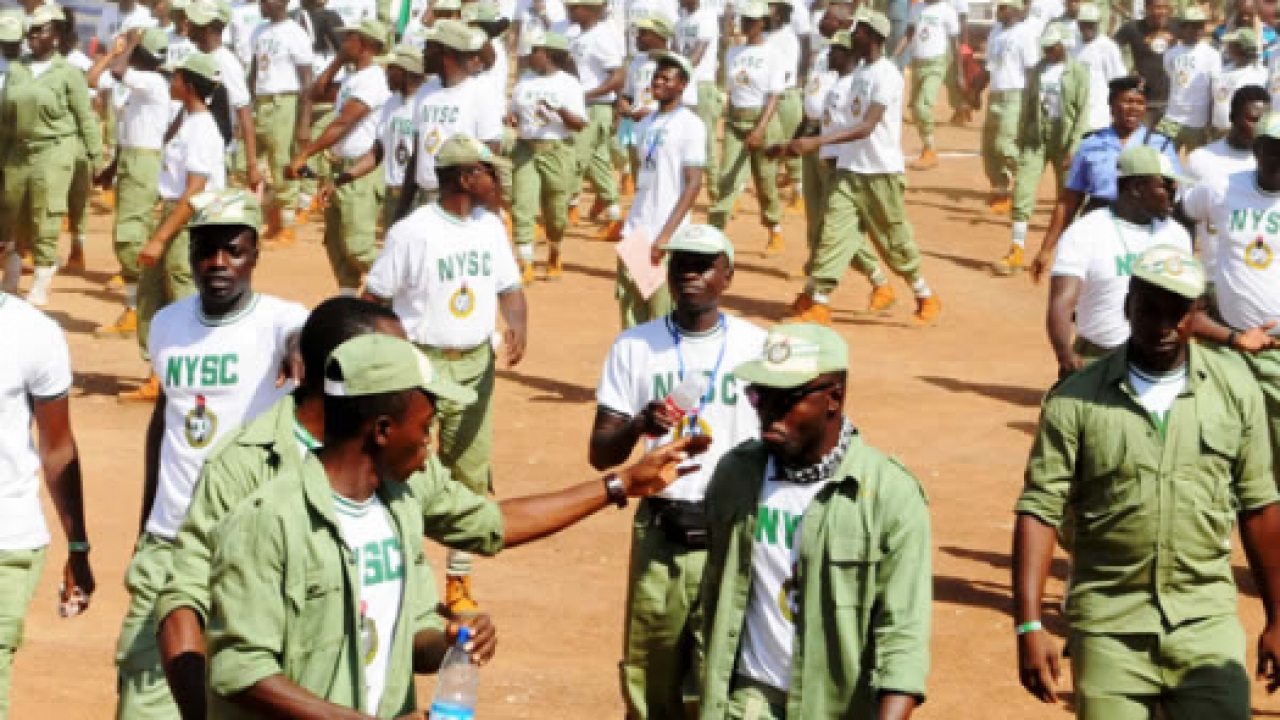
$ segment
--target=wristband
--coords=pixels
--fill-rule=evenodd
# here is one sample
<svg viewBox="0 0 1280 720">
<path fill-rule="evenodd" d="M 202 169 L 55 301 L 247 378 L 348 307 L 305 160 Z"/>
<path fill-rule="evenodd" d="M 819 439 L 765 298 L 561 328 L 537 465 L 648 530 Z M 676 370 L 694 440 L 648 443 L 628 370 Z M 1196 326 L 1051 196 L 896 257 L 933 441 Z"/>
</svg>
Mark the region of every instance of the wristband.
<svg viewBox="0 0 1280 720">
<path fill-rule="evenodd" d="M 68 544 L 68 551 L 72 553 L 88 553 L 91 548 L 88 541 L 70 541 Z"/>
<path fill-rule="evenodd" d="M 611 473 L 602 478 L 605 488 L 608 501 L 617 506 L 620 510 L 628 506 L 628 498 L 625 486 L 616 473 Z"/>
<path fill-rule="evenodd" d="M 1033 632 L 1042 630 L 1044 625 L 1038 620 L 1023 623 L 1016 626 L 1015 631 L 1018 636 L 1024 635 Z"/>
</svg>

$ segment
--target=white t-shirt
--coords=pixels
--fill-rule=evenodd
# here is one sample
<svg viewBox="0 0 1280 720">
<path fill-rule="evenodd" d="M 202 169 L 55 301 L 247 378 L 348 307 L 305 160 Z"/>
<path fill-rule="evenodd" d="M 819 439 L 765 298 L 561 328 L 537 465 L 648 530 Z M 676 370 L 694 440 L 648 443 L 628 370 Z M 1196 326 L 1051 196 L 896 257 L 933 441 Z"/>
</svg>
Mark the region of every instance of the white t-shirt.
<svg viewBox="0 0 1280 720">
<path fill-rule="evenodd" d="M 572 137 L 572 131 L 565 125 L 558 112 L 549 112 L 543 105 L 548 105 L 554 110 L 562 107 L 575 116 L 585 120 L 587 116 L 583 89 L 576 77 L 564 71 L 556 71 L 553 75 L 543 76 L 533 72 L 526 72 L 516 84 L 512 92 L 511 111 L 516 115 L 518 137 L 522 139 L 549 140 L 564 140 Z"/>
<path fill-rule="evenodd" d="M 384 179 L 388 187 L 401 187 L 404 182 L 407 165 L 412 154 L 414 130 L 412 104 L 406 102 L 401 94 L 395 92 L 380 111 L 379 126 L 379 139 L 383 152 Z"/>
<path fill-rule="evenodd" d="M 264 23 L 258 2 L 247 1 L 237 3 L 232 6 L 232 14 L 231 19 L 224 30 L 223 38 L 224 44 L 230 47 L 244 67 L 248 67 L 254 56 L 253 36 L 257 28 Z"/>
<path fill-rule="evenodd" d="M 509 76 L 509 60 L 505 43 L 502 38 L 495 38 L 489 41 L 494 51 L 494 63 L 492 67 L 477 74 L 476 78 L 489 85 L 490 91 L 499 97 L 507 96 L 507 83 Z"/>
<path fill-rule="evenodd" d="M 126 14 L 122 15 L 118 3 L 102 3 L 97 28 L 96 35 L 101 44 L 109 47 L 119 33 L 136 28 L 145 28 L 154 27 L 158 25 L 149 8 L 141 3 L 137 3 L 133 9 Z"/>
<path fill-rule="evenodd" d="M 335 12 L 342 18 L 344 25 L 351 26 L 358 24 L 363 19 L 377 17 L 377 0 L 327 0 L 326 9 Z"/>
<path fill-rule="evenodd" d="M 902 114 L 904 83 L 902 74 L 890 59 L 882 57 L 873 64 L 860 66 L 853 72 L 852 87 L 853 100 L 852 113 L 854 124 L 860 124 L 870 107 L 877 104 L 885 107 L 881 120 L 867 138 L 849 143 L 839 156 L 838 167 L 864 174 L 891 174 L 905 172 L 905 162 L 901 148 Z"/>
<path fill-rule="evenodd" d="M 728 50 L 725 61 L 725 85 L 728 89 L 730 107 L 739 109 L 763 108 L 768 95 L 780 94 L 787 89 L 786 74 L 783 62 L 777 56 L 772 46 L 766 43 L 759 45 L 740 45 Z"/>
<path fill-rule="evenodd" d="M 1088 69 L 1090 74 L 1089 97 L 1089 130 L 1095 130 L 1107 127 L 1111 122 L 1110 108 L 1108 104 L 1109 84 L 1111 80 L 1128 75 L 1119 46 L 1109 37 L 1100 33 L 1094 40 L 1079 45 L 1073 50 L 1074 58 Z"/>
<path fill-rule="evenodd" d="M 158 72 L 128 68 L 119 83 L 129 90 L 127 102 L 120 112 L 118 141 L 123 148 L 161 150 L 164 146 L 164 135 L 169 125 L 170 109 L 169 82 Z"/>
<path fill-rule="evenodd" d="M 301 89 L 298 68 L 310 69 L 314 61 L 311 39 L 295 20 L 286 19 L 278 23 L 263 23 L 254 30 L 252 41 L 253 57 L 255 62 L 256 82 L 255 94 L 259 96 L 286 93 L 298 93 Z"/>
<path fill-rule="evenodd" d="M 1213 128 L 1226 131 L 1230 129 L 1230 107 L 1232 98 L 1237 90 L 1248 85 L 1257 85 L 1265 88 L 1267 83 L 1267 72 L 1260 64 L 1252 65 L 1223 71 L 1212 79 L 1213 97 L 1213 107 L 1211 120 Z"/>
<path fill-rule="evenodd" d="M 855 73 L 842 76 L 836 75 L 827 92 L 825 106 L 821 115 L 821 134 L 825 135 L 836 132 L 851 129 L 861 121 L 860 116 L 853 115 L 854 105 L 854 87 Z M 838 159 L 848 152 L 854 143 L 822 145 L 819 151 L 819 159 L 836 158 L 839 166 Z"/>
<path fill-rule="evenodd" d="M 784 84 L 787 89 L 797 87 L 801 50 L 799 40 L 795 32 L 791 27 L 787 26 L 768 34 L 765 45 L 773 50 L 775 60 L 779 63 L 784 71 Z"/>
<path fill-rule="evenodd" d="M 32 425 L 32 405 L 33 401 L 56 399 L 68 393 L 73 382 L 67 343 L 60 327 L 46 315 L 19 298 L 0 292 L 0 332 L 12 340 L 6 351 L 0 354 L 0 551 L 29 550 L 48 545 L 50 538 L 39 497 L 41 460 L 33 440 Z"/>
<path fill-rule="evenodd" d="M 752 576 L 740 656 L 736 670 L 740 674 L 786 692 L 790 687 L 792 654 L 795 631 L 794 619 L 799 610 L 797 573 L 804 514 L 816 496 L 830 481 L 802 484 L 773 479 L 775 467 L 771 459 L 767 467 L 758 509 L 757 538 L 752 544 Z"/>
<path fill-rule="evenodd" d="M 369 112 L 334 145 L 334 150 L 341 158 L 348 159 L 358 158 L 368 152 L 378 137 L 378 122 L 382 106 L 390 99 L 391 93 L 387 84 L 384 70 L 376 64 L 372 64 L 362 70 L 348 75 L 340 86 L 334 110 L 335 116 L 340 115 L 346 103 L 350 101 L 359 101 L 367 107 Z"/>
<path fill-rule="evenodd" d="M 653 98 L 651 89 L 653 77 L 657 69 L 657 62 L 646 53 L 633 58 L 629 66 L 622 94 L 632 99 L 633 109 L 637 111 L 644 110 L 647 114 L 658 110 L 658 102 Z M 687 106 L 697 108 L 697 83 L 689 82 L 682 96 L 682 103 Z"/>
<path fill-rule="evenodd" d="M 360 625 L 361 653 L 365 660 L 366 703 L 363 710 L 372 716 L 377 714 L 386 685 L 388 667 L 403 595 L 404 569 L 404 553 L 387 509 L 377 493 L 362 503 L 341 496 L 334 492 L 333 497 L 335 514 L 343 540 L 356 556 L 361 611 Z"/>
<path fill-rule="evenodd" d="M 1048 23 L 1064 14 L 1065 8 L 1063 0 L 1031 0 L 1026 15 L 1026 21 L 1036 26 L 1034 34 L 1037 39 Z"/>
<path fill-rule="evenodd" d="M 401 319 L 409 339 L 420 345 L 450 349 L 468 349 L 490 342 L 496 326 L 499 294 L 520 290 L 520 275 L 501 219 L 483 209 L 476 209 L 468 219 L 457 218 L 434 203 L 418 208 L 391 227 L 386 236 L 385 247 L 373 265 L 365 282 L 368 293 L 391 300 L 392 308 Z"/>
<path fill-rule="evenodd" d="M 1136 226 L 1116 218 L 1110 208 L 1100 208 L 1073 222 L 1062 235 L 1052 269 L 1052 276 L 1076 277 L 1083 281 L 1075 311 L 1077 336 L 1103 348 L 1116 348 L 1128 339 L 1130 331 L 1123 307 L 1132 274 L 1132 265 L 1145 250 L 1156 245 L 1172 245 L 1190 253 L 1192 249 L 1190 237 L 1182 226 L 1171 220 L 1156 221 L 1146 226 Z"/>
<path fill-rule="evenodd" d="M 1162 428 L 1166 425 L 1169 412 L 1177 398 L 1187 387 L 1187 368 L 1185 364 L 1167 373 L 1159 374 L 1148 372 L 1130 364 L 1128 368 L 1127 378 L 1136 396 L 1137 401 Z"/>
<path fill-rule="evenodd" d="M 910 48 L 913 58 L 917 60 L 930 60 L 946 56 L 949 51 L 950 41 L 959 35 L 959 18 L 955 10 L 948 2 L 923 0 L 912 4 L 910 24 L 915 30 Z"/>
<path fill-rule="evenodd" d="M 184 195 L 189 174 L 203 175 L 207 178 L 205 191 L 224 189 L 226 185 L 226 173 L 225 142 L 210 112 L 206 111 L 185 116 L 179 129 L 164 148 L 163 161 L 158 187 L 160 197 L 164 200 L 175 200 Z"/>
<path fill-rule="evenodd" d="M 706 127 L 694 111 L 683 105 L 668 113 L 654 112 L 636 126 L 637 150 L 640 166 L 636 181 L 636 193 L 624 224 L 624 233 L 637 227 L 646 229 L 652 242 L 670 218 L 684 189 L 683 169 L 688 168 L 703 168 L 706 163 Z M 688 222 L 688 215 L 681 222 L 681 226 Z"/>
<path fill-rule="evenodd" d="M 1187 174 L 1199 183 L 1223 182 L 1231 173 L 1256 170 L 1256 158 L 1251 149 L 1240 150 L 1231 147 L 1224 138 L 1190 152 L 1186 166 Z M 1215 252 L 1219 241 L 1215 228 L 1210 223 L 1202 221 L 1197 223 L 1198 249 L 1208 277 L 1216 283 L 1217 277 L 1217 265 Z"/>
<path fill-rule="evenodd" d="M 247 85 L 247 79 L 243 65 L 234 52 L 222 45 L 210 54 L 218 63 L 222 82 L 226 89 L 229 103 L 233 110 L 250 105 L 251 99 Z M 233 117 L 233 122 L 237 122 Z"/>
<path fill-rule="evenodd" d="M 1061 108 L 1062 78 L 1066 63 L 1059 62 L 1045 67 L 1040 71 L 1039 94 L 1039 102 L 1045 117 L 1056 120 L 1061 114 Z"/>
<path fill-rule="evenodd" d="M 533 38 L 539 36 L 547 31 L 551 31 L 563 34 L 569 25 L 566 8 L 562 0 L 542 0 L 543 11 L 542 16 L 534 12 L 534 4 L 536 0 L 519 0 L 515 12 L 514 22 L 520 27 L 517 54 L 521 57 L 527 56 L 531 51 Z"/>
<path fill-rule="evenodd" d="M 707 48 L 694 69 L 694 76 L 691 84 L 716 81 L 718 68 L 719 18 L 712 8 L 703 3 L 694 13 L 683 13 L 675 28 L 675 35 L 678 52 L 691 59 L 697 46 L 702 43 L 707 43 Z"/>
<path fill-rule="evenodd" d="M 1025 89 L 1027 72 L 1038 62 L 1040 55 L 1038 43 L 1039 27 L 1028 21 L 1022 21 L 1007 29 L 998 23 L 994 24 L 990 33 L 987 46 L 987 68 L 990 74 L 990 89 L 995 92 Z"/>
<path fill-rule="evenodd" d="M 626 330 L 615 341 L 605 361 L 597 391 L 597 405 L 625 416 L 636 417 L 648 403 L 665 398 L 681 381 L 683 373 L 702 373 L 710 382 L 705 403 L 697 419 L 701 432 L 712 439 L 709 449 L 697 458 L 698 470 L 679 479 L 658 494 L 662 497 L 690 501 L 701 501 L 718 461 L 726 452 L 743 442 L 757 438 L 760 432 L 758 415 L 742 393 L 746 383 L 740 383 L 731 371 L 738 365 L 760 356 L 766 337 L 765 330 L 741 318 L 725 315 L 723 324 L 707 334 L 685 334 L 666 316 Z M 687 417 L 665 437 L 645 439 L 647 449 L 672 441 L 688 433 L 692 418 Z M 715 368 L 723 347 L 724 357 Z"/>
<path fill-rule="evenodd" d="M 203 316 L 198 295 L 172 303 L 155 314 L 148 341 L 153 371 L 160 380 L 165 399 L 164 424 L 156 498 L 145 531 L 170 540 L 175 537 L 184 518 L 204 459 L 220 439 L 277 402 L 291 387 L 277 387 L 278 372 L 285 357 L 288 337 L 301 328 L 307 317 L 306 307 L 267 295 L 257 294 L 246 308 L 231 316 L 214 319 Z"/>
<path fill-rule="evenodd" d="M 72 66 L 84 73 L 87 73 L 94 63 L 82 52 L 78 49 L 73 49 L 72 52 L 65 56 L 66 61 Z"/>
<path fill-rule="evenodd" d="M 430 190 L 438 187 L 434 162 L 435 155 L 446 140 L 455 135 L 464 134 L 484 142 L 498 141 L 503 134 L 504 96 L 494 94 L 487 84 L 475 78 L 468 78 L 453 87 L 444 87 L 437 75 L 423 83 L 414 99 L 418 142 L 415 178 L 419 187 Z"/>
<path fill-rule="evenodd" d="M 1265 192 L 1256 185 L 1256 172 L 1245 171 L 1199 183 L 1185 193 L 1183 205 L 1190 218 L 1211 223 L 1217 232 L 1218 243 L 1213 253 L 1217 266 L 1215 286 L 1220 311 L 1224 319 L 1233 329 L 1246 330 L 1280 319 L 1280 264 L 1275 256 L 1280 246 L 1280 195 Z"/>
<path fill-rule="evenodd" d="M 178 36 L 171 33 L 167 53 L 167 58 L 166 62 L 172 64 L 179 64 L 191 54 L 199 50 L 190 39 L 184 36 Z"/>
<path fill-rule="evenodd" d="M 1191 47 L 1180 43 L 1166 52 L 1163 57 L 1164 66 L 1170 80 L 1170 89 L 1166 117 L 1190 128 L 1203 128 L 1208 125 L 1213 103 L 1211 91 L 1211 79 L 1222 72 L 1221 54 L 1207 42 L 1202 41 Z"/>
<path fill-rule="evenodd" d="M 589 92 L 601 86 L 614 70 L 623 67 L 625 47 L 615 26 L 608 22 L 600 22 L 589 30 L 581 33 L 571 41 L 571 52 L 584 92 Z M 615 92 L 591 98 L 591 103 L 612 103 L 615 99 Z"/>
<path fill-rule="evenodd" d="M 817 56 L 811 66 L 802 99 L 805 117 L 810 120 L 821 120 L 826 109 L 826 98 L 832 84 L 836 81 L 839 74 L 829 68 L 829 49 L 824 49 Z"/>
</svg>

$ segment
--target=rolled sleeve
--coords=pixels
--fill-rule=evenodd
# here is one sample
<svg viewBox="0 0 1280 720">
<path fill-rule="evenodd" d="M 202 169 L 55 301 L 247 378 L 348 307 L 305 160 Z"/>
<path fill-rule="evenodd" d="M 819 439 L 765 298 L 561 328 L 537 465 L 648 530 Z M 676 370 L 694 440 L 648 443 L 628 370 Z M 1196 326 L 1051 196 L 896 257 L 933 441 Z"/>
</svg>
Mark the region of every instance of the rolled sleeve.
<svg viewBox="0 0 1280 720">
<path fill-rule="evenodd" d="M 885 530 L 884 543 L 887 551 L 881 563 L 878 588 L 880 611 L 875 614 L 872 629 L 875 640 L 875 663 L 870 683 L 879 691 L 911 695 L 924 700 L 930 663 L 929 645 L 932 605 L 931 534 L 927 503 L 916 479 L 908 475 L 904 489 L 897 503 L 900 510 Z"/>
<path fill-rule="evenodd" d="M 504 525 L 501 511 L 497 504 L 454 480 L 443 466 L 433 462 L 426 470 L 411 477 L 409 482 L 414 494 L 422 504 L 424 536 L 451 548 L 488 555 L 496 555 L 504 547 Z"/>
<path fill-rule="evenodd" d="M 1276 502 L 1280 499 L 1276 484 L 1276 476 L 1272 466 L 1272 453 L 1268 420 L 1261 390 L 1256 383 L 1244 381 L 1236 384 L 1241 395 L 1242 428 L 1240 453 L 1233 469 L 1233 492 L 1242 511 L 1256 510 Z"/>
<path fill-rule="evenodd" d="M 1033 515 L 1054 528 L 1061 525 L 1076 465 L 1079 443 L 1075 401 L 1058 397 L 1052 397 L 1044 403 L 1039 428 L 1025 471 L 1023 490 L 1015 506 L 1015 513 Z"/>
</svg>

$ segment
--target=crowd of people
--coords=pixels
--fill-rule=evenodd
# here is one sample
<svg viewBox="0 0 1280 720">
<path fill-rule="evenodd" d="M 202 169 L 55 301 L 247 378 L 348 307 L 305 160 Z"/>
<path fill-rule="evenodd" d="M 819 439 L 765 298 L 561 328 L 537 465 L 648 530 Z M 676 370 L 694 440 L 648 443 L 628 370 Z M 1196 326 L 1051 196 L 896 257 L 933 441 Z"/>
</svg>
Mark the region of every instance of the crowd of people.
<svg viewBox="0 0 1280 720">
<path fill-rule="evenodd" d="M 1237 525 L 1267 615 L 1256 666 L 1272 692 L 1280 683 L 1280 506 L 1273 460 L 1280 441 L 1280 269 L 1272 269 L 1280 222 L 1280 58 L 1275 0 L 1242 0 L 1231 6 L 995 0 L 995 22 L 979 54 L 966 0 L 917 0 L 907 14 L 842 0 L 518 0 L 301 0 L 163 0 L 105 5 L 95 41 L 82 49 L 73 10 L 39 0 L 0 12 L 0 331 L 23 342 L 0 352 L 0 720 L 8 716 L 12 663 L 51 539 L 38 499 L 42 475 L 69 546 L 58 609 L 70 618 L 88 610 L 95 586 L 70 400 L 72 365 L 63 331 L 44 312 L 59 271 L 84 268 L 85 208 L 94 194 L 111 208 L 121 314 L 93 342 L 136 338 L 149 376 L 119 400 L 153 406 L 144 437 L 138 538 L 123 582 L 130 596 L 116 644 L 117 719 L 423 717 L 413 675 L 435 672 L 464 626 L 477 663 L 495 655 L 497 630 L 473 586 L 473 559 L 542 539 L 612 505 L 635 508 L 619 689 L 629 718 L 908 718 L 926 697 L 932 596 L 930 517 L 922 485 L 896 460 L 865 444 L 844 406 L 850 352 L 833 325 L 831 299 L 850 266 L 868 282 L 867 313 L 888 314 L 897 302 L 890 271 L 913 292 L 915 325 L 939 323 L 943 305 L 925 277 L 906 192 L 906 171 L 931 172 L 941 161 L 933 112 L 944 86 L 960 126 L 986 102 L 980 148 L 995 216 L 1010 216 L 1011 247 L 990 272 L 1050 277 L 1045 326 L 1061 379 L 1047 394 L 1016 512 L 1011 606 L 1022 685 L 1045 703 L 1058 697 L 1060 656 L 1042 621 L 1050 562 L 1059 547 L 1072 559 L 1064 606 L 1077 716 L 1088 719 L 1250 717 L 1250 682 L 1229 557 Z M 527 349 L 528 285 L 564 277 L 567 228 L 588 225 L 619 250 L 615 292 L 622 331 L 603 358 L 587 455 L 601 476 L 529 498 L 493 498 L 494 399 L 498 361 L 518 365 Z M 769 330 L 723 310 L 739 252 L 782 253 L 787 211 L 804 214 L 805 288 Z M 253 289 L 260 252 L 293 245 L 307 224 L 320 223 L 336 293 L 312 309 Z M 748 249 L 725 234 L 750 183 L 768 240 Z M 1055 173 L 1055 204 L 1039 252 L 1025 247 L 1044 169 Z M 423 550 L 423 536 L 448 549 L 442 594 Z M 907 108 L 922 151 L 908 164 L 901 133 Z"/>
</svg>

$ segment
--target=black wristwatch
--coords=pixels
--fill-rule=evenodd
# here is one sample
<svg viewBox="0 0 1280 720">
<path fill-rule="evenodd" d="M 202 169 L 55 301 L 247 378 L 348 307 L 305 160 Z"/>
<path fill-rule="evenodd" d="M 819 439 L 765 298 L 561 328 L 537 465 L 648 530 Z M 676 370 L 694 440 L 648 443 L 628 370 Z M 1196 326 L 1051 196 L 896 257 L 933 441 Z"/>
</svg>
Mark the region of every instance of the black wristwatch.
<svg viewBox="0 0 1280 720">
<path fill-rule="evenodd" d="M 616 473 L 610 473 L 602 478 L 606 491 L 608 501 L 615 505 L 621 509 L 627 507 L 629 501 L 625 485 Z"/>
<path fill-rule="evenodd" d="M 1238 338 L 1240 333 L 1236 330 L 1232 329 L 1229 333 L 1226 340 L 1226 346 L 1230 349 L 1236 349 L 1235 344 Z"/>
</svg>

